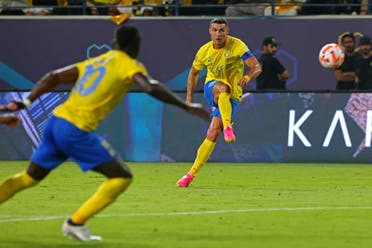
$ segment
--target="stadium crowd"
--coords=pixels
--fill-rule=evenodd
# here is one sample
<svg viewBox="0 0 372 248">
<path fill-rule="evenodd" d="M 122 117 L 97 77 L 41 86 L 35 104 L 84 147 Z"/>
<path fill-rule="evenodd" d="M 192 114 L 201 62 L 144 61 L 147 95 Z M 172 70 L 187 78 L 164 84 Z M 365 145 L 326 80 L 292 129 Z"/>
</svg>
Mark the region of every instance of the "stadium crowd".
<svg viewBox="0 0 372 248">
<path fill-rule="evenodd" d="M 331 14 L 342 14 L 365 15 L 371 14 L 372 4 L 372 0 L 275 0 L 274 3 L 270 0 L 256 1 L 258 0 L 0 0 L 0 15 L 105 15 L 132 14 L 136 16 L 198 16 L 203 15 L 214 16 L 218 15 L 235 16 L 272 16 L 316 15 Z"/>
<path fill-rule="evenodd" d="M 340 35 L 339 42 L 344 48 L 345 52 L 345 60 L 341 66 L 334 71 L 336 82 L 337 80 L 336 90 L 372 90 L 372 56 L 371 41 L 369 37 L 364 35 L 359 37 L 355 34 L 350 32 L 346 32 Z"/>
</svg>

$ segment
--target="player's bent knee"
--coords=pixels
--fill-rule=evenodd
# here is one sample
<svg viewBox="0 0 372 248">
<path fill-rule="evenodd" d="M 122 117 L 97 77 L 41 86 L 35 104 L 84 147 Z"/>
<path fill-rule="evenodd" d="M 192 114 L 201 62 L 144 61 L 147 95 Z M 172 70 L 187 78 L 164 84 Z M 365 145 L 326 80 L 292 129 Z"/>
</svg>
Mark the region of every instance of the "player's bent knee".
<svg viewBox="0 0 372 248">
<path fill-rule="evenodd" d="M 27 169 L 27 174 L 32 178 L 37 181 L 41 181 L 42 180 L 49 174 L 50 170 L 43 168 L 35 163 L 33 162 L 31 162 Z"/>
<path fill-rule="evenodd" d="M 125 165 L 121 168 L 123 169 L 122 173 L 122 177 L 129 178 L 131 178 L 132 180 L 133 176 L 133 175 L 131 171 L 128 166 Z"/>
<path fill-rule="evenodd" d="M 108 178 L 129 178 L 129 179 L 133 178 L 133 176 L 128 166 L 127 166 L 119 159 L 101 165 L 94 168 L 93 170 L 100 173 L 104 175 Z"/>
<path fill-rule="evenodd" d="M 230 93 L 230 87 L 224 83 L 223 82 L 219 82 L 217 83 L 216 83 L 215 87 L 218 92 L 220 93 L 224 92 L 226 93 Z"/>
<path fill-rule="evenodd" d="M 133 179 L 133 174 L 129 171 L 124 171 L 122 174 L 121 172 L 119 176 L 119 174 L 115 176 L 109 177 L 110 178 L 122 178 L 132 181 Z"/>
<path fill-rule="evenodd" d="M 120 171 L 116 171 L 116 175 L 119 177 L 130 179 L 133 179 L 133 175 L 130 169 L 125 165 L 123 165 Z"/>
</svg>

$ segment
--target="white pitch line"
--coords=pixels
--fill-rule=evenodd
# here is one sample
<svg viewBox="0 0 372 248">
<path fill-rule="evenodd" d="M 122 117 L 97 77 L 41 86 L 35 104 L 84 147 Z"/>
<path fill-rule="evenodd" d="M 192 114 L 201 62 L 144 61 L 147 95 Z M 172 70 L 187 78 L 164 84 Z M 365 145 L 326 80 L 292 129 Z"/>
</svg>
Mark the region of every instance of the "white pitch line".
<svg viewBox="0 0 372 248">
<path fill-rule="evenodd" d="M 296 207 L 292 208 L 288 207 L 280 208 L 256 208 L 248 209 L 226 210 L 217 210 L 201 211 L 179 212 L 161 212 L 137 213 L 115 214 L 102 214 L 97 216 L 97 218 L 125 217 L 135 217 L 158 216 L 176 216 L 199 215 L 224 214 L 235 213 L 243 213 L 266 212 L 280 212 L 303 211 L 323 211 L 352 210 L 371 210 L 372 206 L 334 206 L 336 207 L 329 206 L 324 207 Z M 31 221 L 43 221 L 59 219 L 65 219 L 69 216 L 35 216 L 33 217 L 25 217 L 2 219 L 0 217 L 0 223 L 22 222 Z"/>
<path fill-rule="evenodd" d="M 55 220 L 56 219 L 65 219 L 68 217 L 66 216 L 38 216 L 40 217 L 35 216 L 33 217 L 22 217 L 14 218 L 4 219 L 0 219 L 0 223 L 21 222 L 39 221 Z"/>
</svg>

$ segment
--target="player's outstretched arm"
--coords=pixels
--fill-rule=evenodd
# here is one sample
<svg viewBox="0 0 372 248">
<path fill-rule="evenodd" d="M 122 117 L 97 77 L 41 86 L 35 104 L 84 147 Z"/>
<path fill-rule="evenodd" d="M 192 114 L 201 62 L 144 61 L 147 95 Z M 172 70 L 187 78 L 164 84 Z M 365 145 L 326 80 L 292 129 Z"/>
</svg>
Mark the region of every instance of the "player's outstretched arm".
<svg viewBox="0 0 372 248">
<path fill-rule="evenodd" d="M 145 92 L 163 102 L 174 105 L 183 109 L 189 113 L 198 116 L 206 121 L 210 121 L 210 117 L 208 112 L 203 108 L 201 104 L 193 103 L 187 103 L 184 101 L 170 90 L 156 80 L 150 78 L 141 73 L 136 73 L 133 77 L 134 82 Z"/>
<path fill-rule="evenodd" d="M 36 84 L 27 98 L 22 101 L 12 101 L 6 106 L 7 110 L 12 111 L 16 111 L 27 107 L 35 100 L 45 93 L 49 92 L 55 88 L 58 84 L 69 83 L 73 83 L 77 81 L 78 75 L 78 70 L 75 65 L 71 65 L 66 67 L 49 72 L 42 77 Z"/>
</svg>

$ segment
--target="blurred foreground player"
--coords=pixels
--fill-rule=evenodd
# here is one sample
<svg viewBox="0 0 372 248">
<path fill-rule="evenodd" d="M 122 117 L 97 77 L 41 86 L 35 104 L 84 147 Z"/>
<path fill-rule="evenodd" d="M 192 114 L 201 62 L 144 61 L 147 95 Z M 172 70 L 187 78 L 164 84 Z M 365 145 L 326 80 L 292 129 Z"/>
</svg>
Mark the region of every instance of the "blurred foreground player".
<svg viewBox="0 0 372 248">
<path fill-rule="evenodd" d="M 114 36 L 114 50 L 105 53 L 97 57 L 49 72 L 41 79 L 37 83 L 27 98 L 21 102 L 13 101 L 6 106 L 0 106 L 10 111 L 16 111 L 27 107 L 42 94 L 51 91 L 57 84 L 76 82 L 66 102 L 57 107 L 48 121 L 40 144 L 32 155 L 30 164 L 26 170 L 7 179 L 0 185 L 0 203 L 5 202 L 19 191 L 36 185 L 42 180 L 54 169 L 68 159 L 75 161 L 84 172 L 90 170 L 103 174 L 107 179 L 91 197 L 68 219 L 63 223 L 62 230 L 64 234 L 82 241 L 88 241 L 101 240 L 101 237 L 91 234 L 85 224 L 93 216 L 115 201 L 118 196 L 128 187 L 132 180 L 132 173 L 108 142 L 96 134 L 95 130 L 102 119 L 112 110 L 131 87 L 135 83 L 146 93 L 166 103 L 172 104 L 209 121 L 209 114 L 198 104 L 186 103 L 169 90 L 148 76 L 146 69 L 141 63 L 136 60 L 140 47 L 140 35 L 136 27 L 123 25 L 117 29 Z M 5 124 L 10 123 L 5 119 Z"/>
</svg>

